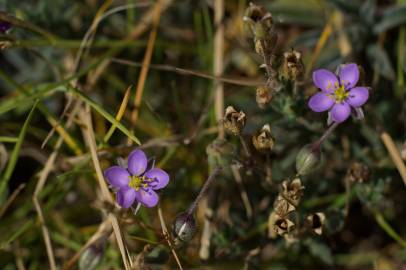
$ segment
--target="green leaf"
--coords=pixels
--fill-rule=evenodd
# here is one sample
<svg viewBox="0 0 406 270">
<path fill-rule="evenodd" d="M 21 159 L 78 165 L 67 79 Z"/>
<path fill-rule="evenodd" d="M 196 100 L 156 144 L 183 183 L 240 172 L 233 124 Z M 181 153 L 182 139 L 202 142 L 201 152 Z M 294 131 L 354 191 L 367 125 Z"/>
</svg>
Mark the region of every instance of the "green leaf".
<svg viewBox="0 0 406 270">
<path fill-rule="evenodd" d="M 310 253 L 314 256 L 318 258 L 323 262 L 326 264 L 331 265 L 333 264 L 333 257 L 330 248 L 325 244 L 321 242 L 309 238 L 304 241 L 304 245 L 308 246 Z"/>
<path fill-rule="evenodd" d="M 377 34 L 406 23 L 406 5 L 400 5 L 388 9 L 385 11 L 380 22 L 373 28 L 373 32 Z"/>
<path fill-rule="evenodd" d="M 390 180 L 389 178 L 385 179 L 380 179 L 379 178 L 377 182 L 372 182 L 365 184 L 358 184 L 354 187 L 356 191 L 356 193 L 360 201 L 364 204 L 371 208 L 379 208 L 379 207 L 382 203 L 382 201 L 384 197 L 383 193 L 385 188 L 387 184 Z"/>
<path fill-rule="evenodd" d="M 45 96 L 53 94 L 56 90 L 60 90 L 60 87 L 53 84 L 53 85 L 44 88 L 36 91 L 34 91 L 29 95 L 18 95 L 14 97 L 10 98 L 6 100 L 0 104 L 0 115 L 13 109 L 17 108 L 21 106 L 26 106 L 34 101 L 34 100 L 39 99 L 43 99 Z"/>
</svg>

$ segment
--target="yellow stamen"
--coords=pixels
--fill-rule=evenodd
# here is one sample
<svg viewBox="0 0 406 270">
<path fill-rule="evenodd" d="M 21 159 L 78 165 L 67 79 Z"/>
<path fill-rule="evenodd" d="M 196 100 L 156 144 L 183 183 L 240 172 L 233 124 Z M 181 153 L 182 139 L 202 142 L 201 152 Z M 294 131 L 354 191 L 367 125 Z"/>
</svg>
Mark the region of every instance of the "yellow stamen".
<svg viewBox="0 0 406 270">
<path fill-rule="evenodd" d="M 149 186 L 145 183 L 144 184 L 145 178 L 145 176 L 140 177 L 136 176 L 130 176 L 130 179 L 129 186 L 137 191 L 139 190 L 141 186 L 145 187 Z"/>
<path fill-rule="evenodd" d="M 347 98 L 349 94 L 345 89 L 343 85 L 335 89 L 334 93 L 335 97 L 335 100 L 338 102 L 343 102 Z"/>
</svg>

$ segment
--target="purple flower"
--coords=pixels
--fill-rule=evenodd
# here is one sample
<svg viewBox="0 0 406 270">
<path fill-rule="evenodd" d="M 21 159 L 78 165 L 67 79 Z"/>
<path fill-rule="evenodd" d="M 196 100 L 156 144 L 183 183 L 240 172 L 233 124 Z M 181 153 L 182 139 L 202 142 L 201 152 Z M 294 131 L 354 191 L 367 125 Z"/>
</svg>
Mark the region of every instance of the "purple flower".
<svg viewBox="0 0 406 270">
<path fill-rule="evenodd" d="M 169 183 L 169 175 L 161 169 L 157 168 L 152 168 L 147 170 L 148 161 L 144 152 L 138 149 L 130 153 L 128 160 L 128 168 L 124 168 L 119 166 L 113 166 L 107 169 L 104 173 L 104 175 L 110 185 L 117 190 L 116 195 L 116 200 L 119 205 L 124 208 L 130 208 L 136 201 L 147 207 L 155 207 L 159 199 L 158 194 L 154 191 L 163 188 Z"/>
<path fill-rule="evenodd" d="M 11 28 L 11 24 L 9 22 L 3 21 L 0 20 L 0 33 L 5 33 Z"/>
<path fill-rule="evenodd" d="M 358 116 L 363 117 L 362 109 L 360 107 L 365 104 L 369 97 L 369 92 L 367 87 L 355 87 L 359 79 L 359 73 L 358 66 L 353 63 L 340 65 L 338 77 L 333 73 L 325 69 L 321 69 L 313 71 L 313 82 L 322 91 L 313 95 L 308 102 L 310 109 L 316 112 L 321 112 L 329 110 L 329 118 L 334 122 L 343 122 L 350 116 L 352 109 Z"/>
</svg>

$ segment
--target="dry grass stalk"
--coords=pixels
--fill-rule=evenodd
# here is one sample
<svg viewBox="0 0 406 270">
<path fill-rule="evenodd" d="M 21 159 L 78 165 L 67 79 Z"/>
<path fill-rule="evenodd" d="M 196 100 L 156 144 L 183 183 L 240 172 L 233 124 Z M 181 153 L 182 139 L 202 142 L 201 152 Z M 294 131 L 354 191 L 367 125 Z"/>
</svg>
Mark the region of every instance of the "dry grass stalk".
<svg viewBox="0 0 406 270">
<path fill-rule="evenodd" d="M 103 198 L 105 200 L 108 202 L 113 203 L 113 199 L 112 199 L 103 175 L 101 167 L 98 159 L 97 152 L 97 148 L 96 144 L 95 137 L 92 125 L 90 109 L 88 105 L 86 105 L 86 110 L 81 111 L 82 117 L 80 118 L 85 120 L 85 124 L 86 126 L 84 132 L 86 141 L 90 149 L 92 159 L 95 169 L 99 186 L 102 192 Z M 126 270 L 130 269 L 125 249 L 125 244 L 121 232 L 118 221 L 116 217 L 113 213 L 109 213 L 108 218 L 111 222 L 116 238 L 125 268 Z"/>
</svg>

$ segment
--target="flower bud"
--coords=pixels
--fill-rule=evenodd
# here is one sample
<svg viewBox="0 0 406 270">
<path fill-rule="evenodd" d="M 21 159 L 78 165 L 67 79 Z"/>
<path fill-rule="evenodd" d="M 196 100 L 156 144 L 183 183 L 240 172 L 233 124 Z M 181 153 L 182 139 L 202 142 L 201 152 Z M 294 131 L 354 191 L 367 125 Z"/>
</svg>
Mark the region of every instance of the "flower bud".
<svg viewBox="0 0 406 270">
<path fill-rule="evenodd" d="M 286 52 L 284 54 L 282 69 L 282 73 L 285 78 L 289 80 L 293 80 L 301 79 L 304 73 L 304 66 L 301 57 L 301 53 L 292 49 L 292 51 Z"/>
<path fill-rule="evenodd" d="M 266 109 L 272 100 L 273 95 L 272 94 L 272 89 L 266 86 L 261 86 L 256 89 L 256 101 L 260 109 Z"/>
<path fill-rule="evenodd" d="M 245 125 L 246 121 L 246 117 L 244 112 L 240 111 L 240 112 L 236 111 L 233 106 L 228 106 L 226 109 L 225 115 L 223 119 L 222 118 L 222 122 L 226 131 L 231 134 L 235 135 L 239 135 L 243 129 Z"/>
<path fill-rule="evenodd" d="M 354 182 L 358 182 L 362 183 L 368 180 L 370 173 L 369 169 L 365 164 L 358 162 L 352 162 L 350 166 L 347 171 L 347 175 L 346 177 L 349 181 Z"/>
<path fill-rule="evenodd" d="M 104 239 L 98 243 L 95 243 L 89 246 L 81 255 L 79 261 L 79 269 L 82 270 L 91 270 L 95 269 L 100 262 L 103 256 L 104 252 L 104 243 L 105 239 Z"/>
<path fill-rule="evenodd" d="M 325 217 L 324 213 L 319 212 L 310 215 L 306 217 L 306 225 L 313 231 L 317 234 L 320 235 L 322 234 L 322 229 L 324 224 L 325 218 Z"/>
<path fill-rule="evenodd" d="M 272 151 L 272 150 L 274 146 L 274 139 L 271 134 L 270 125 L 266 123 L 257 133 L 252 136 L 252 142 L 255 148 L 260 152 L 264 153 Z"/>
<path fill-rule="evenodd" d="M 296 158 L 296 170 L 298 175 L 305 175 L 313 171 L 319 167 L 321 163 L 322 157 L 319 145 L 312 144 L 308 144 L 303 147 L 299 152 Z"/>
<path fill-rule="evenodd" d="M 193 238 L 196 232 L 196 223 L 192 213 L 190 214 L 186 212 L 185 212 L 178 215 L 177 216 L 174 221 L 172 225 L 172 234 L 174 241 L 175 245 L 179 247 L 188 242 Z"/>
</svg>

